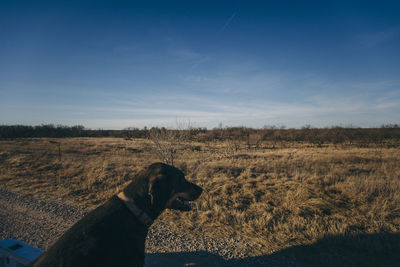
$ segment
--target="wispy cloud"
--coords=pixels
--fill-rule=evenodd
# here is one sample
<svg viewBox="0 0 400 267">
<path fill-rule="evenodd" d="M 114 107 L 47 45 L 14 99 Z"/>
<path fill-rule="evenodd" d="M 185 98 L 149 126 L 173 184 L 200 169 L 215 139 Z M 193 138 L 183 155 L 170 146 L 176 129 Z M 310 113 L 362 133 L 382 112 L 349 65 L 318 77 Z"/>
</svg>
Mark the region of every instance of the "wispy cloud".
<svg viewBox="0 0 400 267">
<path fill-rule="evenodd" d="M 202 54 L 197 52 L 192 49 L 184 48 L 186 49 L 176 49 L 169 52 L 171 56 L 180 61 L 184 62 L 189 63 L 191 69 L 194 69 L 204 63 L 205 63 L 210 60 L 210 56 Z"/>
<path fill-rule="evenodd" d="M 400 28 L 398 27 L 396 28 L 392 28 L 377 32 L 373 32 L 361 34 L 358 37 L 362 46 L 370 48 L 375 47 L 393 40 L 400 36 Z"/>
<path fill-rule="evenodd" d="M 186 48 L 187 49 L 176 49 L 170 52 L 171 54 L 179 59 L 184 60 L 196 60 L 202 58 L 202 55 L 199 53 L 194 51 L 194 50 Z"/>
<path fill-rule="evenodd" d="M 213 94 L 223 93 L 228 98 L 237 94 L 247 94 L 252 95 L 261 93 L 263 94 L 281 89 L 285 86 L 285 82 L 280 73 L 268 73 L 264 72 L 260 73 L 253 73 L 247 74 L 240 71 L 226 71 L 224 72 L 214 73 L 211 75 L 187 75 L 181 77 L 183 83 L 188 86 Z"/>
<path fill-rule="evenodd" d="M 115 55 L 119 55 L 132 54 L 133 52 L 137 52 L 138 48 L 143 45 L 142 44 L 136 43 L 132 44 L 128 44 L 115 46 L 112 50 Z"/>
<path fill-rule="evenodd" d="M 166 93 L 161 95 L 143 96 L 141 101 L 119 101 L 117 96 L 114 100 L 110 95 L 110 102 L 106 105 L 44 105 L 27 105 L 15 106 L 8 112 L 9 107 L 2 105 L 0 112 L 11 119 L 14 115 L 14 121 L 21 123 L 28 121 L 32 123 L 46 123 L 81 124 L 91 128 L 108 128 L 119 129 L 127 127 L 150 127 L 155 126 L 176 127 L 176 121 L 183 120 L 191 121 L 194 127 L 216 127 L 220 122 L 227 126 L 242 126 L 261 127 L 265 125 L 286 125 L 290 127 L 300 127 L 307 124 L 315 126 L 328 126 L 340 124 L 345 125 L 351 124 L 361 126 L 377 126 L 383 123 L 399 123 L 397 114 L 400 114 L 400 94 L 392 91 L 392 93 L 382 93 L 380 98 L 374 99 L 357 95 L 327 95 L 323 92 L 314 95 L 308 99 L 300 99 L 295 102 L 288 102 L 282 99 L 278 101 L 254 97 L 249 100 L 243 101 L 217 98 L 217 96 L 188 94 L 175 95 Z"/>
<path fill-rule="evenodd" d="M 161 126 L 174 127 L 177 120 L 190 120 L 195 127 L 216 127 L 220 122 L 228 126 L 242 126 L 261 127 L 265 125 L 286 125 L 290 127 L 300 127 L 307 124 L 315 126 L 328 126 L 338 124 L 350 124 L 362 126 L 375 126 L 385 123 L 399 123 L 400 104 L 400 80 L 369 80 L 333 81 L 314 74 L 255 71 L 247 67 L 244 72 L 239 69 L 222 71 L 217 73 L 196 73 L 183 75 L 165 90 L 154 91 L 153 85 L 144 85 L 139 90 L 110 90 L 84 93 L 79 90 L 69 93 L 66 98 L 63 93 L 50 98 L 38 97 L 31 103 L 20 101 L 21 93 L 16 93 L 11 85 L 7 85 L 8 90 L 0 100 L 0 123 L 20 123 L 39 124 L 43 123 L 80 124 L 93 128 L 110 128 L 119 129 L 127 127 Z M 190 51 L 180 53 L 183 58 L 195 59 L 202 56 Z"/>
</svg>

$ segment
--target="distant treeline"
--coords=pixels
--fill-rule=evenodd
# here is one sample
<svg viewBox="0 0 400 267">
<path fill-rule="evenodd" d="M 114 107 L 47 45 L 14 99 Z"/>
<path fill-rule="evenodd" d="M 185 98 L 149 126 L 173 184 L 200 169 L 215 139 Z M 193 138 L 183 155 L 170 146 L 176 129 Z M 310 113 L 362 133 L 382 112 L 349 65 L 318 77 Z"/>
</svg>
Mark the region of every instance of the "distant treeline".
<svg viewBox="0 0 400 267">
<path fill-rule="evenodd" d="M 88 129 L 81 125 L 73 126 L 56 125 L 50 124 L 33 126 L 19 125 L 0 125 L 0 139 L 21 138 L 30 138 L 47 137 L 54 138 L 77 137 L 119 137 L 146 138 L 146 130 L 144 129 L 142 130 L 134 128 L 130 128 L 125 130 L 104 130 L 100 129 L 96 130 Z"/>
<path fill-rule="evenodd" d="M 315 128 L 307 126 L 300 129 L 296 129 L 281 127 L 265 127 L 261 129 L 256 129 L 244 127 L 230 127 L 209 129 L 203 128 L 193 128 L 181 130 L 172 130 L 164 128 L 129 128 L 122 130 L 107 130 L 99 129 L 97 130 L 87 129 L 83 126 L 72 126 L 54 125 L 50 124 L 48 125 L 31 126 L 19 125 L 0 125 L 0 139 L 26 138 L 39 137 L 61 138 L 66 137 L 116 137 L 129 139 L 132 138 L 148 138 L 151 131 L 155 131 L 167 133 L 172 133 L 185 132 L 186 138 L 195 141 L 207 141 L 220 140 L 241 141 L 245 142 L 249 145 L 256 146 L 263 141 L 268 141 L 273 143 L 282 142 L 309 142 L 317 145 L 321 145 L 327 143 L 339 144 L 344 143 L 355 143 L 367 145 L 372 143 L 376 144 L 389 143 L 394 143 L 398 144 L 400 140 L 400 125 L 394 124 L 384 125 L 379 128 L 333 127 L 321 128 Z"/>
</svg>

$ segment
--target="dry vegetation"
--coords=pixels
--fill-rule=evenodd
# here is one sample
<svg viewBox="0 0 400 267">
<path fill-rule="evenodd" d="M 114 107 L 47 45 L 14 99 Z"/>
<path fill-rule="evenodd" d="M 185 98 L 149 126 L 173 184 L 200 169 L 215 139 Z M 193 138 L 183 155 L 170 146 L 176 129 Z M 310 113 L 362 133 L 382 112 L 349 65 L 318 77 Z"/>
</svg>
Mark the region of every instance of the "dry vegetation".
<svg viewBox="0 0 400 267">
<path fill-rule="evenodd" d="M 276 144 L 261 142 L 249 149 L 245 142 L 221 141 L 180 142 L 174 164 L 185 172 L 188 179 L 203 187 L 204 191 L 194 210 L 184 215 L 171 211 L 166 212 L 161 216 L 171 222 L 172 226 L 189 233 L 216 236 L 241 234 L 256 244 L 257 250 L 249 250 L 249 255 L 263 255 L 301 244 L 311 244 L 329 236 L 349 236 L 357 234 L 400 233 L 400 148 L 373 146 L 362 148 L 350 144 L 337 146 L 331 144 L 315 145 L 297 142 Z M 126 140 L 119 138 L 68 138 L 60 139 L 34 139 L 0 140 L 0 186 L 8 190 L 41 198 L 60 198 L 78 205 L 96 206 L 124 187 L 136 173 L 149 164 L 159 160 L 154 152 L 154 143 L 145 139 Z M 371 242 L 359 239 L 354 241 L 355 246 L 364 248 L 373 253 L 398 251 L 398 244 L 393 247 L 384 240 Z"/>
</svg>

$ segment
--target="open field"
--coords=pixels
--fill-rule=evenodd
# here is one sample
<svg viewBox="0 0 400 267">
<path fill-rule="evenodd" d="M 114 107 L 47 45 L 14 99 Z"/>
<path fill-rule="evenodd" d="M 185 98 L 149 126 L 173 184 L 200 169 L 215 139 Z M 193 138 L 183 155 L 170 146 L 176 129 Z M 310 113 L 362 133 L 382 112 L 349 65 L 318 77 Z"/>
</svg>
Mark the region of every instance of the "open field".
<svg viewBox="0 0 400 267">
<path fill-rule="evenodd" d="M 321 146 L 293 142 L 276 145 L 265 143 L 259 144 L 256 149 L 248 149 L 245 144 L 233 144 L 227 141 L 181 143 L 174 164 L 184 171 L 188 179 L 203 187 L 204 191 L 193 210 L 184 214 L 167 210 L 161 217 L 187 236 L 200 235 L 213 237 L 242 235 L 253 243 L 246 253 L 250 256 L 258 256 L 291 250 L 308 262 L 313 252 L 323 250 L 331 256 L 316 260 L 365 262 L 373 265 L 385 261 L 391 266 L 400 260 L 400 149 L 375 146 L 362 148 L 351 145 L 336 146 L 328 144 Z M 125 140 L 121 138 L 65 138 L 61 139 L 33 138 L 33 139 L 0 140 L 0 188 L 23 195 L 43 199 L 58 199 L 90 208 L 98 205 L 124 187 L 134 175 L 147 165 L 160 160 L 154 151 L 154 143 L 145 139 Z M 302 246 L 308 248 L 308 254 L 301 251 Z"/>
</svg>

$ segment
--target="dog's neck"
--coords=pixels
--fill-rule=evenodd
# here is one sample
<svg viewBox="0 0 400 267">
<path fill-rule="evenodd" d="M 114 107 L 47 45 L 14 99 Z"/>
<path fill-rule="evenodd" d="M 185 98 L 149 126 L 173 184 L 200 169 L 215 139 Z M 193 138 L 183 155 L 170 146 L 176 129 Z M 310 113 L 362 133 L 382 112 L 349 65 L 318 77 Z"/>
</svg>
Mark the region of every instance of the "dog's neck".
<svg viewBox="0 0 400 267">
<path fill-rule="evenodd" d="M 120 192 L 117 196 L 126 206 L 131 212 L 141 223 L 147 227 L 150 227 L 153 222 L 153 221 L 148 214 L 138 207 L 131 198 L 127 197 L 124 193 L 125 192 Z"/>
</svg>

